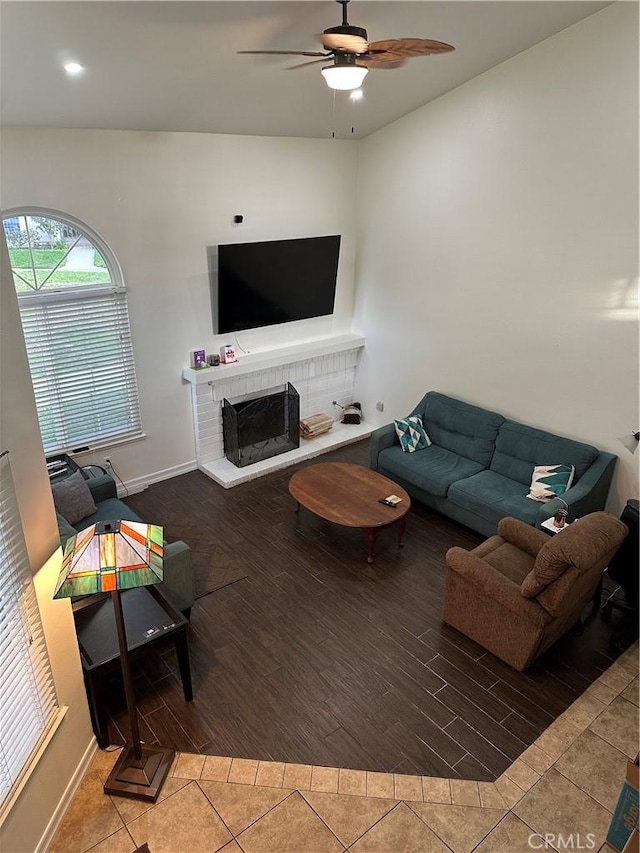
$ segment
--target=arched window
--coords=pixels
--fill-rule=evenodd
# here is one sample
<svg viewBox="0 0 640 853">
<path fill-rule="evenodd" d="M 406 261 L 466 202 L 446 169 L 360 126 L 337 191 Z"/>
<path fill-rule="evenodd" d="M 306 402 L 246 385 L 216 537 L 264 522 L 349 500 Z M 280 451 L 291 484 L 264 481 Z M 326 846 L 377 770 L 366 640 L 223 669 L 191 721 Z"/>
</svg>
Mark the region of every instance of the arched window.
<svg viewBox="0 0 640 853">
<path fill-rule="evenodd" d="M 18 299 L 45 453 L 94 448 L 137 437 L 142 434 L 126 292 L 117 260 L 102 239 L 85 225 L 60 212 L 21 208 L 4 212 L 3 223 Z"/>
</svg>

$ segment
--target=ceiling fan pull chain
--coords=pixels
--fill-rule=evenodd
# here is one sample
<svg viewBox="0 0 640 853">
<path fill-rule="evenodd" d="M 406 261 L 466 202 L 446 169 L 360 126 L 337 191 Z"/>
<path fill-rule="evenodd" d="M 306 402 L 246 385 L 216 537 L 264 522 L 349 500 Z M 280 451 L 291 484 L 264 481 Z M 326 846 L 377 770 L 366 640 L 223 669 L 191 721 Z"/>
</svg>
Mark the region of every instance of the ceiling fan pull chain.
<svg viewBox="0 0 640 853">
<path fill-rule="evenodd" d="M 336 90 L 332 90 L 332 116 L 334 128 L 336 123 Z M 335 139 L 336 135 L 335 130 L 332 130 L 331 133 L 332 138 Z"/>
</svg>

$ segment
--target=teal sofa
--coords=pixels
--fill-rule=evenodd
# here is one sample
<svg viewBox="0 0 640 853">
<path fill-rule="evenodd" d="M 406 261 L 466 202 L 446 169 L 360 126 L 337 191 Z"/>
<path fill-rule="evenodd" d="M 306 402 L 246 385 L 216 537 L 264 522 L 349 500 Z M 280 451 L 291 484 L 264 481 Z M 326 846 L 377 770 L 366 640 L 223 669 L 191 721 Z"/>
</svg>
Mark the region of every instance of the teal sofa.
<svg viewBox="0 0 640 853">
<path fill-rule="evenodd" d="M 402 452 L 393 423 L 372 432 L 370 443 L 370 467 L 399 484 L 415 499 L 486 536 L 495 534 L 500 520 L 509 515 L 537 527 L 567 503 L 569 510 L 568 521 L 604 509 L 617 457 L 594 447 L 510 420 L 499 414 L 435 392 L 428 392 L 410 414 L 421 416 L 426 431 L 432 442 L 431 446 L 414 452 Z M 535 465 L 572 464 L 576 472 L 571 488 L 558 498 L 543 503 L 527 498 Z"/>
<path fill-rule="evenodd" d="M 143 521 L 135 512 L 117 497 L 117 489 L 114 479 L 107 474 L 87 479 L 86 484 L 89 488 L 97 508 L 95 512 L 72 525 L 61 515 L 57 513 L 59 533 L 63 547 L 68 538 L 77 532 L 101 521 L 120 520 Z M 188 614 L 194 602 L 194 588 L 193 569 L 190 548 L 185 542 L 179 541 L 171 543 L 166 543 L 164 549 L 164 580 L 158 587 L 178 609 Z"/>
</svg>

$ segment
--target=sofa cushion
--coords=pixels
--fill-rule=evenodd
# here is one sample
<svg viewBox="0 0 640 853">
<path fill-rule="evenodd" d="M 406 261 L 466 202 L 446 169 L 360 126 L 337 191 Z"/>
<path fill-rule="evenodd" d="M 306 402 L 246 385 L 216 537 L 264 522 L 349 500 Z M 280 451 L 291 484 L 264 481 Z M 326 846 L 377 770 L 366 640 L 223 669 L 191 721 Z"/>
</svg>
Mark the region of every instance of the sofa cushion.
<svg viewBox="0 0 640 853">
<path fill-rule="evenodd" d="M 568 527 L 553 536 L 540 550 L 531 571 L 523 580 L 521 590 L 524 597 L 531 598 L 537 596 L 550 584 L 562 575 L 571 565 L 571 559 L 568 555 L 567 550 L 564 546 L 565 542 L 565 536 L 569 531 Z"/>
<path fill-rule="evenodd" d="M 498 525 L 498 534 L 502 537 L 530 555 L 535 558 L 541 549 L 548 540 L 548 533 L 533 527 L 518 519 L 509 516 L 502 519 Z"/>
<path fill-rule="evenodd" d="M 118 520 L 141 521 L 140 517 L 122 501 L 116 498 L 111 498 L 98 503 L 96 512 L 80 521 L 76 526 L 76 530 L 81 530 L 100 521 Z"/>
<path fill-rule="evenodd" d="M 61 544 L 63 548 L 67 540 L 76 534 L 76 530 L 58 511 L 56 514 L 59 534 Z"/>
<path fill-rule="evenodd" d="M 527 498 L 541 502 L 547 502 L 553 498 L 560 496 L 570 488 L 574 478 L 575 472 L 574 466 L 558 465 L 535 466 Z"/>
<path fill-rule="evenodd" d="M 471 552 L 483 560 L 513 582 L 520 586 L 534 565 L 534 558 L 529 554 L 501 537 L 498 535 L 490 537 Z"/>
<path fill-rule="evenodd" d="M 557 579 L 545 587 L 536 597 L 536 601 L 551 615 L 557 617 L 563 615 L 563 611 L 570 605 L 571 599 L 575 597 L 579 588 L 580 572 L 575 566 L 569 566 Z"/>
<path fill-rule="evenodd" d="M 527 499 L 521 483 L 505 477 L 491 470 L 477 472 L 474 476 L 452 483 L 447 496 L 453 503 L 477 515 L 496 526 L 503 517 L 512 516 L 532 525 L 536 524 L 540 505 L 536 502 Z"/>
<path fill-rule="evenodd" d="M 440 447 L 479 463 L 482 468 L 487 468 L 491 461 L 499 428 L 505 420 L 503 416 L 485 409 L 457 400 L 435 392 L 428 392 L 423 399 L 424 407 L 423 424 L 432 442 Z"/>
<path fill-rule="evenodd" d="M 379 455 L 379 472 L 395 480 L 401 480 L 403 484 L 415 487 L 436 496 L 445 497 L 452 483 L 462 478 L 468 477 L 482 470 L 481 464 L 432 444 L 430 447 L 409 454 L 403 452 L 399 446 L 383 450 Z"/>
<path fill-rule="evenodd" d="M 575 482 L 577 482 L 598 456 L 599 452 L 596 448 L 512 421 L 505 421 L 500 427 L 496 442 L 495 451 L 490 466 L 491 470 L 512 480 L 518 481 L 528 487 L 532 480 L 534 466 L 562 464 L 575 467 Z"/>
<path fill-rule="evenodd" d="M 394 420 L 394 426 L 400 443 L 401 449 L 405 452 L 413 452 L 424 448 L 430 446 L 431 442 L 427 434 L 424 429 L 421 417 L 417 415 L 413 415 L 403 419 L 398 419 Z"/>
<path fill-rule="evenodd" d="M 71 475 L 51 484 L 52 493 L 56 511 L 66 519 L 73 526 L 82 519 L 90 515 L 96 511 L 96 504 L 81 472 L 77 471 Z"/>
<path fill-rule="evenodd" d="M 540 551 L 532 572 L 523 583 L 521 592 L 528 597 L 536 596 L 539 603 L 553 615 L 558 615 L 571 593 L 571 587 L 584 575 L 594 571 L 601 573 L 628 533 L 628 528 L 618 519 L 606 512 L 595 512 L 578 519 L 555 535 Z"/>
</svg>

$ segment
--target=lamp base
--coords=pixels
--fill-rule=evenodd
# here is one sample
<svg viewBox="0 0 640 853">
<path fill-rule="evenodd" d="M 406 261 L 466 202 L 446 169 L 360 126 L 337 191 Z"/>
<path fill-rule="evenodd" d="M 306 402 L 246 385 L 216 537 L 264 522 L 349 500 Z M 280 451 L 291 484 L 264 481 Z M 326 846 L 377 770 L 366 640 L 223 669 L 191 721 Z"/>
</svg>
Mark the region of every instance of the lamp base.
<svg viewBox="0 0 640 853">
<path fill-rule="evenodd" d="M 141 747 L 142 755 L 140 759 L 136 759 L 134 748 L 131 744 L 126 744 L 104 785 L 104 794 L 128 797 L 146 801 L 155 802 L 171 766 L 175 754 L 174 750 L 160 746 L 156 747 Z"/>
</svg>

